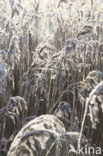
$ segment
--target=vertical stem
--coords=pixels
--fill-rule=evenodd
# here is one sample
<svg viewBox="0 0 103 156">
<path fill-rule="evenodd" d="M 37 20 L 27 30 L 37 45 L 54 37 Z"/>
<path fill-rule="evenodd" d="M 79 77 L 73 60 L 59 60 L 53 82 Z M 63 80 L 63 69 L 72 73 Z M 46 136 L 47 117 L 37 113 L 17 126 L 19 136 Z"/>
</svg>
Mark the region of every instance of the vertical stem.
<svg viewBox="0 0 103 156">
<path fill-rule="evenodd" d="M 85 110 L 82 123 L 81 127 L 80 134 L 78 142 L 78 149 L 79 151 L 81 147 L 80 144 L 83 132 L 83 130 L 84 126 L 87 113 L 88 109 L 89 101 L 91 99 L 87 99 L 86 102 L 85 106 Z"/>
</svg>

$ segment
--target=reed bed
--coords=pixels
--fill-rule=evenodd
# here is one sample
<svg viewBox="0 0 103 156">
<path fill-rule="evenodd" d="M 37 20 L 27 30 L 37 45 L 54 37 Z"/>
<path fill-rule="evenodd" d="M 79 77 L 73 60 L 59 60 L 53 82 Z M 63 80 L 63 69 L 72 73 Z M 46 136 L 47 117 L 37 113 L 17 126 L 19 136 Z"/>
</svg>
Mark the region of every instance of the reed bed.
<svg viewBox="0 0 103 156">
<path fill-rule="evenodd" d="M 24 0 L 1 0 L 0 3 L 0 78 L 0 154 L 3 156 L 10 156 L 25 155 L 30 156 L 34 155 L 53 156 L 53 155 L 60 156 L 71 156 L 78 155 L 79 148 L 84 146 L 103 147 L 103 120 L 102 122 L 103 114 L 103 36 L 103 4 L 102 0 L 96 0 L 98 1 L 90 0 L 85 1 L 83 0 L 56 0 L 58 1 L 50 0 Z"/>
</svg>

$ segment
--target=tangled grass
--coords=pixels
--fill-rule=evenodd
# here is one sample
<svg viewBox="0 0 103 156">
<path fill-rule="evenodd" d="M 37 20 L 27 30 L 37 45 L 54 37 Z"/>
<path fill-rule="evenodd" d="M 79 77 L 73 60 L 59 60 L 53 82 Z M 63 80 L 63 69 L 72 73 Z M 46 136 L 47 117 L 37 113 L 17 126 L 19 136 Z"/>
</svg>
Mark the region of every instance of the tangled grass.
<svg viewBox="0 0 103 156">
<path fill-rule="evenodd" d="M 0 110 L 0 140 L 1 138 L 0 147 L 1 155 L 4 154 L 6 154 L 8 149 L 9 149 L 10 145 L 13 140 L 15 135 L 22 126 L 24 120 L 27 116 L 27 104 L 23 97 L 15 96 L 17 97 L 10 97 L 9 101 L 7 105 L 8 106 L 6 106 L 1 109 Z"/>
<path fill-rule="evenodd" d="M 103 114 L 103 19 L 103 4 L 102 0 L 93 1 L 75 0 L 69 0 L 65 1 L 57 0 L 58 1 L 50 0 L 24 0 L 1 0 L 0 3 L 0 78 L 0 154 L 6 156 L 26 155 L 28 156 L 37 155 L 50 156 L 55 155 L 60 156 L 64 155 L 65 156 L 78 154 L 78 147 L 83 146 L 86 144 L 96 147 L 98 146 L 103 147 L 103 120 L 102 122 Z"/>
</svg>

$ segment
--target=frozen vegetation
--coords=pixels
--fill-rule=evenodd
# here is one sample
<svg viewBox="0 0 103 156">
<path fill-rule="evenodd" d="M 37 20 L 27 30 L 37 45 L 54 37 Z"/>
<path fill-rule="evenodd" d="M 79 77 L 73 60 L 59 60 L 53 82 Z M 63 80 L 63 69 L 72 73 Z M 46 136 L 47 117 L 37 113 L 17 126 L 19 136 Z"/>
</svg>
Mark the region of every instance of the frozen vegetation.
<svg viewBox="0 0 103 156">
<path fill-rule="evenodd" d="M 0 0 L 0 156 L 80 156 L 89 155 L 97 156 L 96 146 L 97 147 L 103 148 L 103 1 L 101 0 L 24 0 Z M 98 152 L 101 156 L 103 155 L 100 150 Z M 80 150 L 85 147 L 84 151 Z M 88 150 L 92 147 L 91 151 Z"/>
</svg>

